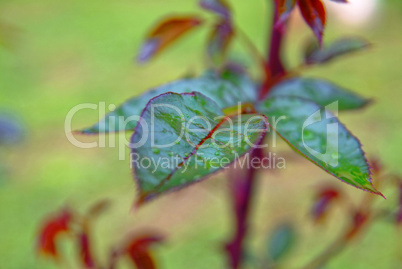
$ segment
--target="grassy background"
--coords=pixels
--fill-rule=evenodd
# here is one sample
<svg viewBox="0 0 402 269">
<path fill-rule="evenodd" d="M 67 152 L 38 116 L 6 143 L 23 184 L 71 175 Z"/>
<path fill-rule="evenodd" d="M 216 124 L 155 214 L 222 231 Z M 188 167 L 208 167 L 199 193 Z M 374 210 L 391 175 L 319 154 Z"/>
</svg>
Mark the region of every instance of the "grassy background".
<svg viewBox="0 0 402 269">
<path fill-rule="evenodd" d="M 137 66 L 133 60 L 146 30 L 160 17 L 167 13 L 197 12 L 196 1 L 172 0 L 117 0 L 113 1 L 75 0 L 1 0 L 0 5 L 0 20 L 16 28 L 0 38 L 9 40 L 7 49 L 0 47 L 0 109 L 17 114 L 26 126 L 26 137 L 23 143 L 13 148 L 2 149 L 0 157 L 6 171 L 0 182 L 0 268 L 55 268 L 51 261 L 35 258 L 34 244 L 38 226 L 44 216 L 67 203 L 83 211 L 98 199 L 111 198 L 114 206 L 100 219 L 95 228 L 98 256 L 104 261 L 109 247 L 139 229 L 152 227 L 168 234 L 170 240 L 157 252 L 162 268 L 225 268 L 225 260 L 221 254 L 221 245 L 231 234 L 231 218 L 226 179 L 220 176 L 179 192 L 166 196 L 135 213 L 129 211 L 135 195 L 135 188 L 127 160 L 119 162 L 117 148 L 80 149 L 71 145 L 64 135 L 64 118 L 70 109 L 80 103 L 96 103 L 117 104 L 149 88 L 191 72 L 201 71 L 204 63 L 202 49 L 207 31 L 202 29 L 194 33 L 148 65 Z M 313 68 L 305 72 L 311 76 L 323 76 L 363 95 L 373 97 L 376 102 L 360 113 L 356 112 L 341 114 L 341 120 L 360 138 L 369 157 L 380 157 L 392 172 L 402 172 L 400 164 L 402 160 L 401 93 L 402 41 L 401 34 L 402 12 L 399 1 L 383 1 L 376 16 L 367 27 L 359 28 L 343 25 L 330 15 L 325 41 L 331 41 L 340 36 L 358 34 L 366 37 L 375 44 L 369 52 L 357 54 L 321 68 Z M 298 244 L 284 268 L 298 268 L 328 243 L 343 226 L 342 207 L 334 212 L 334 220 L 321 229 L 313 227 L 308 216 L 314 187 L 321 182 L 332 182 L 358 200 L 364 193 L 335 181 L 310 164 L 294 155 L 281 145 L 288 158 L 287 169 L 280 173 L 266 173 L 262 175 L 252 222 L 251 246 L 263 252 L 265 234 L 278 222 L 291 220 L 299 230 Z M 330 263 L 327 268 L 401 268 L 401 243 L 395 228 L 388 223 L 381 222 L 374 225 L 363 239 L 355 243 Z M 267 34 L 265 26 L 270 19 L 268 8 L 262 0 L 233 1 L 237 23 L 263 51 Z M 289 65 L 296 66 L 300 58 L 300 46 L 311 33 L 296 17 L 291 25 L 286 51 Z M 86 109 L 74 117 L 74 128 L 80 128 L 96 121 L 97 113 Z M 396 199 L 396 192 L 384 189 L 388 201 L 377 199 L 380 206 L 389 207 Z M 233 51 L 234 57 L 248 62 L 248 56 L 237 43 Z M 63 247 L 68 256 L 73 255 L 72 245 L 65 243 Z M 65 268 L 75 268 L 74 263 L 66 262 Z M 96 137 L 83 138 L 85 141 L 96 141 Z"/>
</svg>

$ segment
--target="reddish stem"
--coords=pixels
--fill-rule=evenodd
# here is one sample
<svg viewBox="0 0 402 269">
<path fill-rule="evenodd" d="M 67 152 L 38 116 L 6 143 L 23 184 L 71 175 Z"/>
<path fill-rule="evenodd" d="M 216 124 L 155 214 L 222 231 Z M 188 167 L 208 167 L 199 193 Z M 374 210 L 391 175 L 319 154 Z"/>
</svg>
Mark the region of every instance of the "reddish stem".
<svg viewBox="0 0 402 269">
<path fill-rule="evenodd" d="M 249 165 L 244 177 L 242 171 L 234 170 L 235 175 L 233 179 L 233 193 L 234 209 L 236 216 L 236 230 L 233 239 L 225 246 L 228 253 L 231 268 L 235 269 L 240 268 L 244 254 L 244 242 L 248 228 L 248 218 L 251 206 L 254 186 L 256 181 L 255 177 L 257 169 L 252 167 L 250 162 Z M 251 154 L 249 158 L 250 161 L 255 158 L 262 158 L 262 149 L 255 149 Z"/>
<path fill-rule="evenodd" d="M 238 177 L 239 171 L 235 171 L 235 181 L 233 185 L 233 190 L 234 208 L 236 215 L 236 229 L 234 237 L 226 246 L 230 262 L 231 268 L 236 269 L 241 266 L 244 254 L 244 241 L 247 234 L 249 213 L 251 206 L 254 186 L 256 182 L 255 178 L 257 170 L 250 165 L 249 166 L 244 177 Z M 265 79 L 260 93 L 260 97 L 264 97 L 269 91 L 272 85 L 286 73 L 286 71 L 281 60 L 281 51 L 283 36 L 284 26 L 276 27 L 278 16 L 276 6 L 276 2 L 275 0 L 274 13 L 270 40 L 268 50 L 268 60 L 265 65 L 264 68 Z M 250 160 L 257 158 L 262 158 L 262 149 L 256 149 L 251 153 Z"/>
<path fill-rule="evenodd" d="M 283 38 L 283 34 L 284 28 L 283 26 L 276 27 L 276 26 L 278 19 L 278 14 L 276 8 L 275 9 L 273 19 L 273 25 L 271 35 L 271 44 L 270 44 L 268 49 L 269 53 L 268 58 L 268 67 L 270 70 L 273 77 L 277 75 L 281 74 L 285 72 L 285 69 L 282 63 L 281 58 L 281 50 Z"/>
<path fill-rule="evenodd" d="M 276 6 L 276 1 L 274 1 L 274 12 L 272 26 L 270 41 L 267 48 L 268 54 L 268 59 L 267 63 L 265 67 L 265 77 L 260 94 L 261 99 L 269 92 L 270 88 L 274 85 L 276 81 L 286 73 L 284 66 L 281 59 L 281 50 L 283 43 L 283 35 L 285 30 L 285 26 L 283 25 L 278 26 L 277 23 L 279 18 Z"/>
</svg>

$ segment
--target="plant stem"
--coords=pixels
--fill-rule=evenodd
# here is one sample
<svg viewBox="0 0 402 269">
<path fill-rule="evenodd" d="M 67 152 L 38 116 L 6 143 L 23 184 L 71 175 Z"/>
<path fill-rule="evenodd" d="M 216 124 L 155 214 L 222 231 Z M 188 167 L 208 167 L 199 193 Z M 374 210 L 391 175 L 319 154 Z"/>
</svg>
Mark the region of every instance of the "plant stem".
<svg viewBox="0 0 402 269">
<path fill-rule="evenodd" d="M 271 36 L 271 41 L 268 48 L 267 47 L 268 55 L 268 66 L 271 72 L 272 77 L 273 77 L 282 73 L 284 73 L 285 70 L 281 60 L 281 50 L 283 38 L 283 26 L 279 27 L 275 27 L 277 23 L 278 19 L 278 15 L 276 7 L 275 6 L 273 18 L 273 22 Z"/>
<path fill-rule="evenodd" d="M 234 209 L 236 216 L 236 230 L 233 238 L 226 246 L 226 251 L 227 251 L 231 268 L 235 269 L 240 268 L 243 261 L 244 253 L 244 241 L 247 234 L 248 226 L 248 218 L 251 206 L 254 186 L 256 182 L 256 175 L 257 169 L 253 168 L 250 162 L 248 168 L 244 176 L 239 176 L 240 171 L 234 171 L 236 174 L 233 179 L 233 199 Z M 256 158 L 262 158 L 262 150 L 257 148 L 251 152 L 250 161 Z"/>
<path fill-rule="evenodd" d="M 265 69 L 265 80 L 260 93 L 261 98 L 265 96 L 269 91 L 271 87 L 277 79 L 286 73 L 281 57 L 281 51 L 283 44 L 283 36 L 285 28 L 284 24 L 283 26 L 276 27 L 279 18 L 276 6 L 276 1 L 273 1 L 274 3 L 273 19 L 272 23 L 270 41 L 267 45 L 267 56 L 268 60 Z"/>
<path fill-rule="evenodd" d="M 256 176 L 257 170 L 250 163 L 249 166 L 244 177 L 238 178 L 238 171 L 234 171 L 237 173 L 234 178 L 233 191 L 234 208 L 236 215 L 236 229 L 234 237 L 226 246 L 226 250 L 228 254 L 230 265 L 232 269 L 238 269 L 242 265 L 244 254 L 244 243 L 248 228 L 248 220 L 253 194 L 254 185 L 256 184 Z M 263 85 L 260 93 L 260 97 L 264 97 L 275 82 L 276 79 L 286 73 L 286 72 L 281 60 L 281 51 L 284 27 L 277 28 L 275 26 L 278 20 L 278 17 L 275 0 L 274 2 L 274 10 L 273 21 L 271 27 L 271 34 L 268 47 L 267 61 L 263 61 L 263 65 L 265 77 Z M 262 150 L 257 148 L 251 152 L 250 161 L 254 158 L 262 158 Z"/>
</svg>

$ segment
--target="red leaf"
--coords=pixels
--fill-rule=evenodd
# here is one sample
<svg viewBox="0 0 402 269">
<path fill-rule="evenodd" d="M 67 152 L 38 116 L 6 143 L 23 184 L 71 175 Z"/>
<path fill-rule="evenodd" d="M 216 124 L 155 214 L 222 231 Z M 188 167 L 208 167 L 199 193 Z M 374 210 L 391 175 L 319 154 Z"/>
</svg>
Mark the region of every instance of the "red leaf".
<svg viewBox="0 0 402 269">
<path fill-rule="evenodd" d="M 200 6 L 205 9 L 213 12 L 221 16 L 226 20 L 230 20 L 231 14 L 230 8 L 226 1 L 222 0 L 201 0 L 200 2 Z"/>
<path fill-rule="evenodd" d="M 163 238 L 159 236 L 144 236 L 146 237 L 135 238 L 126 248 L 126 252 L 129 256 L 138 269 L 152 269 L 156 268 L 155 262 L 153 257 L 149 249 L 150 245 L 161 242 Z"/>
<path fill-rule="evenodd" d="M 66 209 L 64 210 L 48 220 L 43 226 L 40 231 L 38 239 L 38 245 L 37 247 L 40 254 L 47 255 L 51 256 L 58 259 L 58 251 L 56 243 L 56 239 L 60 234 L 65 233 L 69 231 L 69 225 L 72 218 L 72 213 Z"/>
<path fill-rule="evenodd" d="M 153 256 L 152 255 L 149 251 L 137 250 L 137 249 L 128 253 L 131 259 L 138 269 L 155 269 L 156 267 Z"/>
<path fill-rule="evenodd" d="M 208 56 L 212 59 L 212 61 L 218 64 L 222 62 L 226 55 L 227 50 L 232 39 L 234 35 L 233 30 L 229 22 L 223 20 L 217 24 L 211 34 L 208 40 L 207 49 Z"/>
<path fill-rule="evenodd" d="M 299 0 L 298 3 L 302 15 L 306 22 L 310 27 L 313 31 L 317 38 L 321 46 L 324 32 L 324 28 L 326 23 L 326 14 L 324 6 L 320 0 Z"/>
<path fill-rule="evenodd" d="M 323 220 L 326 216 L 332 203 L 337 199 L 338 199 L 340 194 L 339 193 L 336 189 L 329 187 L 330 188 L 325 188 L 320 191 L 317 196 L 315 204 L 313 206 L 312 211 L 312 215 L 315 222 L 317 223 Z"/>
<path fill-rule="evenodd" d="M 119 258 L 124 255 L 127 255 L 138 269 L 152 269 L 156 268 L 155 262 L 152 254 L 150 250 L 151 245 L 162 242 L 165 239 L 161 236 L 152 234 L 153 233 L 143 234 L 140 236 L 136 236 L 126 243 L 121 250 L 114 250 L 111 252 L 109 264 L 109 269 L 114 269 Z"/>
<path fill-rule="evenodd" d="M 198 26 L 202 23 L 202 19 L 195 17 L 175 17 L 166 19 L 160 23 L 147 35 L 146 40 L 141 49 L 138 56 L 138 62 L 145 62 L 149 60 L 170 45 L 176 40 L 190 30 Z"/>
<path fill-rule="evenodd" d="M 297 0 L 277 0 L 277 4 L 278 16 L 279 18 L 276 26 L 283 24 L 288 18 L 290 14 L 293 10 L 296 4 Z"/>
<path fill-rule="evenodd" d="M 88 233 L 84 231 L 85 232 L 80 233 L 78 237 L 79 241 L 80 251 L 80 255 L 81 261 L 85 268 L 95 268 L 95 264 L 92 253 L 90 245 L 90 241 Z"/>
<path fill-rule="evenodd" d="M 129 251 L 133 250 L 134 249 L 142 249 L 144 250 L 148 248 L 152 245 L 156 243 L 160 243 L 165 239 L 161 236 L 155 235 L 144 235 L 140 237 L 136 237 L 127 245 L 126 250 Z"/>
</svg>

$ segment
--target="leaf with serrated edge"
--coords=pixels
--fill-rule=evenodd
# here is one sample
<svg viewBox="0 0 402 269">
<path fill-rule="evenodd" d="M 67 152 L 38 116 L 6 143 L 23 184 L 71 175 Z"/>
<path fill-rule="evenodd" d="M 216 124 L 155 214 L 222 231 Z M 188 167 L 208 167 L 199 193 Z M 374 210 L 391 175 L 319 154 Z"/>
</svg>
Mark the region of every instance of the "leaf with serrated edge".
<svg viewBox="0 0 402 269">
<path fill-rule="evenodd" d="M 230 81 L 218 78 L 215 73 L 208 73 L 202 77 L 193 79 L 185 79 L 169 83 L 148 91 L 141 95 L 135 97 L 128 100 L 111 112 L 106 115 L 101 121 L 90 127 L 78 131 L 79 133 L 88 134 L 93 134 L 115 132 L 127 130 L 133 130 L 137 124 L 137 120 L 136 120 L 149 100 L 154 97 L 167 92 L 171 92 L 182 93 L 195 91 L 200 92 L 215 101 L 218 107 L 222 108 L 234 106 L 239 102 L 254 102 L 255 100 L 250 97 L 249 88 L 238 87 L 232 83 Z M 129 120 L 131 116 L 133 120 Z"/>
<path fill-rule="evenodd" d="M 132 153 L 132 165 L 135 169 L 136 178 L 138 182 L 140 193 L 138 204 L 145 202 L 164 192 L 175 190 L 199 181 L 212 173 L 220 170 L 253 148 L 253 145 L 258 145 L 267 131 L 267 124 L 265 116 L 254 114 L 225 116 L 215 102 L 200 93 L 195 92 L 182 94 L 172 93 L 166 93 L 152 99 L 143 111 L 141 117 L 145 122 L 150 123 L 153 118 L 154 131 L 149 123 L 147 127 L 139 123 L 131 139 Z M 135 145 L 147 134 L 154 134 L 155 145 L 152 146 L 152 142 L 149 138 L 141 145 Z M 151 160 L 149 167 L 140 164 L 144 160 Z M 157 165 L 158 161 L 167 161 L 164 166 Z M 175 106 L 178 110 L 165 106 L 166 104 Z M 165 147 L 157 147 L 156 145 L 166 145 L 170 145 Z M 154 108 L 154 113 L 152 118 L 152 108 Z M 182 139 L 178 139 L 183 132 Z"/>
<path fill-rule="evenodd" d="M 322 106 L 338 101 L 338 110 L 348 110 L 361 108 L 367 105 L 371 101 L 327 81 L 321 79 L 307 78 L 297 78 L 292 78 L 282 81 L 274 86 L 267 97 L 284 96 L 292 96 L 304 98 L 312 101 Z"/>
<path fill-rule="evenodd" d="M 272 127 L 294 150 L 313 163 L 328 173 L 336 177 L 344 182 L 366 191 L 382 196 L 382 194 L 373 187 L 371 180 L 371 172 L 360 143 L 338 120 L 327 108 L 323 114 L 323 108 L 313 102 L 296 97 L 274 97 L 266 100 L 258 105 L 257 110 L 265 114 L 269 120 L 285 116 L 286 118 L 279 121 L 277 125 Z M 325 115 L 326 120 L 320 120 Z"/>
<path fill-rule="evenodd" d="M 320 64 L 329 62 L 341 56 L 365 49 L 370 47 L 370 43 L 361 38 L 351 37 L 349 38 L 344 38 L 340 39 L 325 47 L 321 49 L 316 41 L 317 40 L 311 40 L 305 52 L 305 60 L 304 58 L 306 64 Z"/>
</svg>

